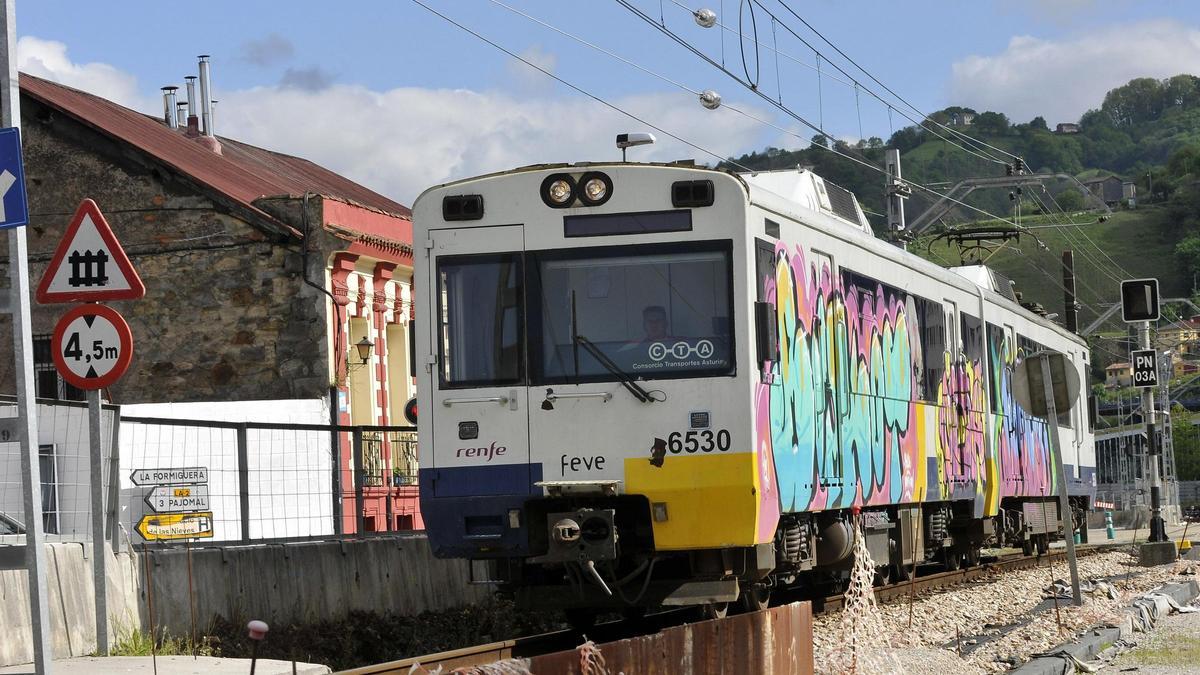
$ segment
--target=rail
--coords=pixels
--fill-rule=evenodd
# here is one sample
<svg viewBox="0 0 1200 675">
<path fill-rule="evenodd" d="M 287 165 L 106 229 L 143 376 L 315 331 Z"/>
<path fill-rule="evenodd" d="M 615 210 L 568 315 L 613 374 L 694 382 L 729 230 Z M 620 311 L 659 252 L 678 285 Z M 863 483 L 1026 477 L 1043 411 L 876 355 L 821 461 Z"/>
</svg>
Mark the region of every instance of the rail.
<svg viewBox="0 0 1200 675">
<path fill-rule="evenodd" d="M 433 672 L 487 665 L 502 660 L 516 658 L 532 659 L 543 669 L 532 672 L 576 672 L 572 670 L 556 670 L 549 665 L 567 664 L 567 654 L 578 663 L 575 647 L 583 640 L 577 631 L 563 630 L 393 661 L 342 671 L 346 675 L 381 675 L 391 673 L 411 673 L 416 665 Z M 647 615 L 643 619 L 614 621 L 597 625 L 586 633 L 604 655 L 610 671 L 636 672 L 614 652 L 619 644 L 622 654 L 637 652 L 640 642 L 685 627 L 679 625 L 696 617 L 685 608 Z M 1047 565 L 1066 559 L 1066 550 L 1057 550 L 1041 555 L 1006 554 L 987 560 L 978 566 L 951 571 L 937 572 L 874 588 L 876 596 L 882 603 L 924 591 L 953 586 L 996 573 Z M 759 611 L 687 625 L 711 624 L 720 633 L 759 643 L 763 639 L 734 622 L 746 621 L 745 617 L 762 615 L 756 628 L 782 634 L 778 627 L 776 614 L 801 605 L 807 621 L 807 670 L 770 669 L 769 664 L 756 671 L 744 669 L 730 672 L 780 673 L 789 672 L 811 672 L 811 616 L 841 610 L 845 595 L 838 595 L 794 602 Z M 1079 556 L 1090 555 L 1129 544 L 1106 543 L 1080 546 L 1076 549 Z M 660 643 L 678 642 L 678 636 L 659 638 Z M 740 645 L 738 653 L 749 653 L 747 645 Z M 641 644 L 641 652 L 654 651 Z M 803 617 L 789 617 L 792 621 L 802 621 Z M 789 637 L 788 644 L 800 642 Z M 803 654 L 791 655 L 803 660 Z"/>
</svg>

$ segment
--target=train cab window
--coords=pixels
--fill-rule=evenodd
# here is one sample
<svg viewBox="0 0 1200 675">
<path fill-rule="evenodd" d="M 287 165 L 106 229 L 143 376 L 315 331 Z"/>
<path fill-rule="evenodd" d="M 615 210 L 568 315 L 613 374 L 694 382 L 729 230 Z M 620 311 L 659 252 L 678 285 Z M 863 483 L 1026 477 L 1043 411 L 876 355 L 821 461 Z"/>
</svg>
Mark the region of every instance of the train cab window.
<svg viewBox="0 0 1200 675">
<path fill-rule="evenodd" d="M 734 372 L 733 342 L 731 241 L 585 248 L 530 253 L 530 360 L 534 378 L 539 384 L 614 381 L 626 376 L 644 379 L 728 375 Z"/>
<path fill-rule="evenodd" d="M 515 384 L 523 381 L 524 294 L 520 253 L 442 257 L 437 264 L 439 319 L 438 341 L 441 385 L 445 387 L 479 387 Z"/>
<path fill-rule="evenodd" d="M 768 301 L 766 291 L 768 284 L 774 284 L 776 258 L 774 245 L 762 239 L 755 239 L 755 255 L 757 282 L 757 301 L 762 302 Z"/>
</svg>

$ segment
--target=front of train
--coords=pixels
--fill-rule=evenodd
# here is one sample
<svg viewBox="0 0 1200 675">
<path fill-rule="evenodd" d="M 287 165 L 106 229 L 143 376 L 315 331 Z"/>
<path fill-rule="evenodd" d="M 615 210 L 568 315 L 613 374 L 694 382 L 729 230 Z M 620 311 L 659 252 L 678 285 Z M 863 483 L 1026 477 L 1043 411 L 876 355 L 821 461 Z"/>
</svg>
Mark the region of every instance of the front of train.
<svg viewBox="0 0 1200 675">
<path fill-rule="evenodd" d="M 421 506 L 434 554 L 471 560 L 474 579 L 496 582 L 526 606 L 590 608 L 712 603 L 737 597 L 737 583 L 729 578 L 757 565 L 755 545 L 770 541 L 776 527 L 753 448 L 751 422 L 753 289 L 747 272 L 746 185 L 732 174 L 687 166 L 624 164 L 535 166 L 431 188 L 414 203 L 415 263 Z"/>
</svg>

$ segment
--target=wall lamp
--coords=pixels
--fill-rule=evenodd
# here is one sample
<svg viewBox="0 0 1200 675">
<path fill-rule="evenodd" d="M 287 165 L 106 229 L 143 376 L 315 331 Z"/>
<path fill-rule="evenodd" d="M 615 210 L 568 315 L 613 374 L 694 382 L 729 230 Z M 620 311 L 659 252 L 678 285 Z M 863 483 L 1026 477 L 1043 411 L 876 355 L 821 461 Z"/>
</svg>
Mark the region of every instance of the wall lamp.
<svg viewBox="0 0 1200 675">
<path fill-rule="evenodd" d="M 351 372 L 366 365 L 371 357 L 374 344 L 368 337 L 364 336 L 361 340 L 356 343 L 355 346 L 360 362 L 359 364 L 347 364 L 347 372 Z"/>
</svg>

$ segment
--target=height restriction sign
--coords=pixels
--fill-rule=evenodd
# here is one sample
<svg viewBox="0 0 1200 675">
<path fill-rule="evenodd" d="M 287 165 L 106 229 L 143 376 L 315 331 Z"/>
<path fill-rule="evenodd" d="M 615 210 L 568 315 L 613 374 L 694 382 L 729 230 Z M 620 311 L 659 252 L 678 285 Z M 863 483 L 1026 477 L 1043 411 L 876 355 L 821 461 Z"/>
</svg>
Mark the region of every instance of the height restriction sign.
<svg viewBox="0 0 1200 675">
<path fill-rule="evenodd" d="M 100 389 L 110 386 L 127 370 L 133 355 L 133 343 L 130 328 L 123 318 L 112 308 L 102 305 L 85 304 L 74 307 L 61 318 L 55 328 L 51 343 L 53 358 L 57 369 L 64 380 L 81 389 L 87 390 Z"/>
</svg>

